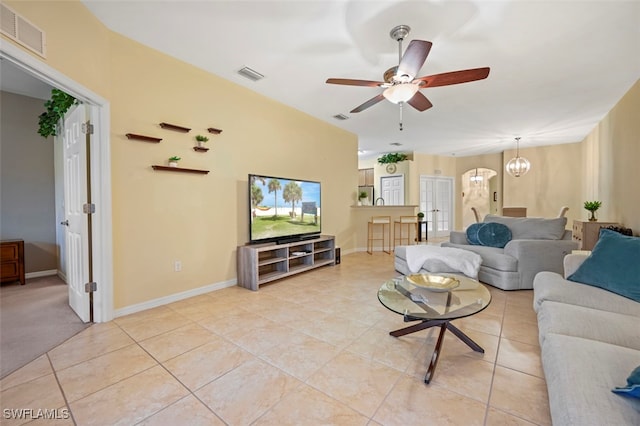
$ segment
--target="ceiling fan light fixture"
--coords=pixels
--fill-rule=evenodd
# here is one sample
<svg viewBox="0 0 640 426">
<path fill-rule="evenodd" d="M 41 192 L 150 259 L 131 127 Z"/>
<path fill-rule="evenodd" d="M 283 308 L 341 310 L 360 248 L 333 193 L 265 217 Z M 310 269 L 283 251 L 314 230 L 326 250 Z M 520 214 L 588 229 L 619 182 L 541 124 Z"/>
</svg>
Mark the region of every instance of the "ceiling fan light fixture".
<svg viewBox="0 0 640 426">
<path fill-rule="evenodd" d="M 420 88 L 420 84 L 410 83 L 403 83 L 394 85 L 388 88 L 383 92 L 383 96 L 388 100 L 393 103 L 397 104 L 401 102 L 406 102 L 410 100 Z"/>
<path fill-rule="evenodd" d="M 519 156 L 519 143 L 520 137 L 516 137 L 516 157 L 513 158 L 506 164 L 505 169 L 509 175 L 515 177 L 519 177 L 524 175 L 530 170 L 531 166 L 530 162 L 525 158 Z"/>
</svg>

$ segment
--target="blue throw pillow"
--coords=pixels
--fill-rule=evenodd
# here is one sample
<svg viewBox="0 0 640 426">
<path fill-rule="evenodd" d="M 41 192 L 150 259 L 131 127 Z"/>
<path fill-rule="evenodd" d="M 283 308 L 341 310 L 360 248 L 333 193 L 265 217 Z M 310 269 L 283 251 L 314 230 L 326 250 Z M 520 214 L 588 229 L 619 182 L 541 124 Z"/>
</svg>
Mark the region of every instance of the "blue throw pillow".
<svg viewBox="0 0 640 426">
<path fill-rule="evenodd" d="M 608 229 L 601 229 L 599 238 L 591 254 L 568 279 L 572 281 L 590 285 L 604 289 L 636 301 L 640 303 L 640 238 L 624 235 Z"/>
<path fill-rule="evenodd" d="M 466 232 L 466 236 L 469 243 L 473 245 L 480 245 L 480 243 L 478 239 L 478 231 L 482 225 L 485 225 L 482 223 L 474 223 L 467 228 Z"/>
<path fill-rule="evenodd" d="M 506 225 L 493 222 L 485 223 L 479 228 L 477 237 L 481 245 L 493 247 L 502 248 L 511 240 L 512 236 L 510 229 Z"/>
<path fill-rule="evenodd" d="M 615 393 L 621 394 L 627 396 L 638 398 L 640 398 L 640 366 L 635 369 L 627 379 L 627 387 L 617 387 L 612 390 Z"/>
</svg>

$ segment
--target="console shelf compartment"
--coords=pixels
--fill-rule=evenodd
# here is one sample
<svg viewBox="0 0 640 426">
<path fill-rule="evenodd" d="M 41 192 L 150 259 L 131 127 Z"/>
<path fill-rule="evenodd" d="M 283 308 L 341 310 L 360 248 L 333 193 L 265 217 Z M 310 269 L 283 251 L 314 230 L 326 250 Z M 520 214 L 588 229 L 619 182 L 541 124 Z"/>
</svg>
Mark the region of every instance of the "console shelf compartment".
<svg viewBox="0 0 640 426">
<path fill-rule="evenodd" d="M 192 169 L 176 167 L 172 167 L 157 165 L 151 165 L 154 170 L 166 171 L 179 172 L 187 173 L 204 174 L 208 174 L 209 172 L 208 170 Z"/>
<path fill-rule="evenodd" d="M 142 135 L 131 133 L 126 133 L 125 137 L 126 136 L 129 139 L 138 140 L 146 142 L 155 143 L 159 143 L 162 139 L 160 138 Z"/>
<path fill-rule="evenodd" d="M 160 127 L 164 128 L 164 129 L 176 131 L 184 133 L 188 133 L 191 129 L 185 127 L 167 123 L 166 122 L 163 122 L 159 123 Z"/>
<path fill-rule="evenodd" d="M 271 243 L 239 246 L 237 253 L 237 265 L 238 285 L 252 290 L 257 291 L 260 285 L 279 279 L 327 265 L 335 265 L 335 237 L 323 235 L 313 239 L 303 241 L 281 244 Z"/>
</svg>

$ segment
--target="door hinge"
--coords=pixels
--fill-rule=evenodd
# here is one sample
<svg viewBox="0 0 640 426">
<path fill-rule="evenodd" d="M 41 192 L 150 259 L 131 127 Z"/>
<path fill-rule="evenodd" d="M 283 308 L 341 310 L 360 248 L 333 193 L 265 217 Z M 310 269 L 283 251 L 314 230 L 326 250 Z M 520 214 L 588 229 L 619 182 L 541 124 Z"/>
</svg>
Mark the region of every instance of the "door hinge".
<svg viewBox="0 0 640 426">
<path fill-rule="evenodd" d="M 83 213 L 88 214 L 94 214 L 95 212 L 95 204 L 91 203 L 87 203 L 83 204 Z"/>
<path fill-rule="evenodd" d="M 95 282 L 87 282 L 89 283 L 85 283 L 85 292 L 88 293 L 97 291 L 97 283 Z"/>
<path fill-rule="evenodd" d="M 94 125 L 89 122 L 87 122 L 82 124 L 82 130 L 83 134 L 93 134 L 94 132 Z"/>
</svg>

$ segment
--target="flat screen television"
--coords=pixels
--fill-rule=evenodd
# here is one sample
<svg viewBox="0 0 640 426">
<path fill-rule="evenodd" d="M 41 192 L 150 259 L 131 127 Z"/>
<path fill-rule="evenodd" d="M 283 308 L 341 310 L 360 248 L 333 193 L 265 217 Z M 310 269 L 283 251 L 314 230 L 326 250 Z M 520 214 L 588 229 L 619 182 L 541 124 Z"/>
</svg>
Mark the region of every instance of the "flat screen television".
<svg viewBox="0 0 640 426">
<path fill-rule="evenodd" d="M 287 243 L 313 238 L 321 233 L 321 182 L 253 174 L 248 174 L 249 228 L 250 244 L 269 242 Z"/>
</svg>

